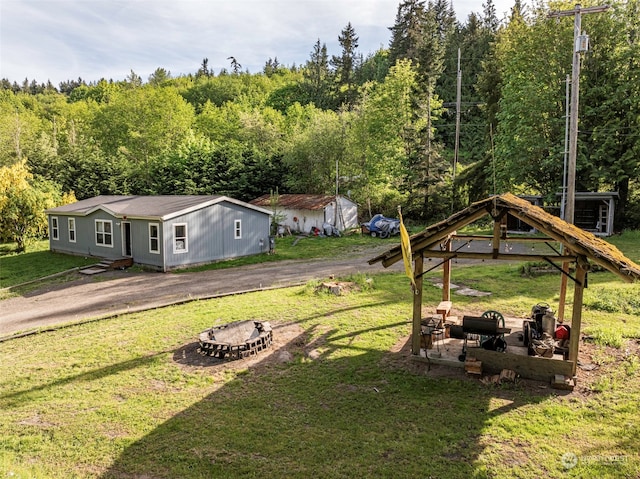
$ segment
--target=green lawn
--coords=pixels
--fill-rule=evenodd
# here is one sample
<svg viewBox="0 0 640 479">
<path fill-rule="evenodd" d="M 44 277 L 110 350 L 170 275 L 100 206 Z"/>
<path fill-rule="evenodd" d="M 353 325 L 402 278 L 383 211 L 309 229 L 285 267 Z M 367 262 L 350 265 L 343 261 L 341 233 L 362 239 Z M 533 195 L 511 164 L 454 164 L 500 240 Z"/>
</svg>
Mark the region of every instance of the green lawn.
<svg viewBox="0 0 640 479">
<path fill-rule="evenodd" d="M 14 253 L 14 245 L 8 244 L 0 245 L 0 288 L 5 288 L 41 278 L 50 275 L 66 271 L 70 269 L 97 263 L 98 259 L 49 252 L 49 240 L 38 242 L 28 248 L 27 252 L 18 254 Z"/>
<path fill-rule="evenodd" d="M 602 378 L 569 395 L 527 382 L 501 387 L 486 387 L 477 380 L 444 376 L 436 366 L 430 373 L 391 350 L 410 334 L 411 297 L 405 276 L 393 274 L 375 275 L 372 290 L 339 297 L 315 293 L 310 286 L 203 301 L 63 329 L 0 344 L 0 465 L 1 477 L 36 478 L 202 478 L 219 477 L 362 478 L 432 477 L 445 478 L 636 477 L 640 472 L 638 445 L 640 438 L 640 381 L 637 355 L 621 359 L 619 350 L 598 346 Z M 286 325 L 295 332 L 281 348 L 292 354 L 292 362 L 278 363 L 279 351 L 258 355 L 256 364 L 203 365 L 193 361 L 196 334 L 211 325 L 248 318 L 270 320 L 279 332 Z M 517 268 L 474 267 L 456 269 L 457 279 L 491 291 L 501 310 L 510 315 L 552 296 L 557 277 L 541 279 L 513 299 L 503 290 L 523 284 Z M 621 321 L 630 330 L 638 331 L 638 314 L 586 310 L 585 321 L 604 328 Z M 607 273 L 597 273 L 592 283 L 603 289 L 623 286 Z M 436 287 L 425 288 L 425 302 L 436 303 L 441 293 Z M 491 299 L 465 299 L 466 306 L 484 309 Z M 578 459 L 577 467 L 566 468 L 573 456 Z"/>
<path fill-rule="evenodd" d="M 315 293 L 312 285 L 209 300 L 118 317 L 0 343 L 0 478 L 209 478 L 213 477 L 366 478 L 538 478 L 542 477 L 621 478 L 640 476 L 640 357 L 637 350 L 640 337 L 640 284 L 626 285 L 608 272 L 591 273 L 585 298 L 584 329 L 595 337 L 584 360 L 599 365 L 599 370 L 584 376 L 574 392 L 566 395 L 543 384 L 525 381 L 501 387 L 483 386 L 480 381 L 408 361 L 406 353 L 397 352 L 410 335 L 411 295 L 405 275 L 375 274 L 372 288 L 340 297 Z M 558 275 L 523 278 L 519 265 L 453 267 L 453 282 L 493 293 L 479 298 L 456 296 L 455 307 L 467 311 L 497 309 L 508 315 L 527 316 L 533 303 L 557 303 Z M 196 335 L 209 326 L 241 319 L 263 319 L 274 324 L 279 350 L 259 354 L 254 361 L 212 365 L 194 353 Z M 640 242 L 620 237 L 622 250 L 634 259 L 640 255 Z M 437 303 L 442 291 L 429 285 L 424 288 L 424 304 Z M 291 362 L 279 362 L 283 349 L 291 353 Z"/>
</svg>

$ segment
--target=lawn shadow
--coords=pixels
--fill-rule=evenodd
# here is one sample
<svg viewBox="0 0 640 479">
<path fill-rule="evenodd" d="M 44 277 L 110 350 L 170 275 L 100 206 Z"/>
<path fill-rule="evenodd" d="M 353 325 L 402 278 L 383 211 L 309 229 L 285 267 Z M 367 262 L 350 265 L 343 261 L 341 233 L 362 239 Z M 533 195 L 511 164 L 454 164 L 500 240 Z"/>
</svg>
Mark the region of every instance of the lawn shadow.
<svg viewBox="0 0 640 479">
<path fill-rule="evenodd" d="M 485 427 L 496 417 L 523 406 L 544 401 L 550 394 L 529 394 L 520 389 L 508 390 L 488 388 L 462 374 L 435 374 L 409 358 L 406 340 L 389 352 L 357 346 L 357 337 L 367 330 L 344 334 L 336 330 L 304 329 L 294 321 L 274 329 L 274 347 L 244 360 L 225 361 L 198 355 L 196 342 L 175 349 L 172 359 L 178 368 L 207 368 L 235 376 L 203 399 L 183 410 L 125 449 L 101 478 L 280 477 L 310 477 L 339 478 L 362 477 L 491 477 L 478 462 L 490 439 L 484 435 Z M 508 460 L 526 462 L 528 458 L 515 456 Z"/>
<path fill-rule="evenodd" d="M 27 401 L 33 395 L 39 392 L 47 391 L 74 383 L 83 382 L 92 382 L 110 376 L 127 371 L 145 367 L 166 353 L 162 351 L 114 364 L 101 368 L 94 369 L 76 374 L 72 374 L 57 380 L 33 386 L 29 388 L 8 393 L 0 393 L 0 407 L 7 408 L 14 407 L 23 401 Z"/>
</svg>

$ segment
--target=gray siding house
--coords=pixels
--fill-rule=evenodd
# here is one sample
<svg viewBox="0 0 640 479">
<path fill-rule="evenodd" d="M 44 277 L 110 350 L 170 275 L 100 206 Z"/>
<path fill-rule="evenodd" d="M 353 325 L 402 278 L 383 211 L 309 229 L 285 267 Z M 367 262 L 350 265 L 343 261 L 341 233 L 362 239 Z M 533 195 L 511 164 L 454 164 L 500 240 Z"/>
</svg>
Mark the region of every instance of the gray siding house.
<svg viewBox="0 0 640 479">
<path fill-rule="evenodd" d="M 51 251 L 109 259 L 132 258 L 134 263 L 151 267 L 163 271 L 181 267 L 267 252 L 269 247 L 270 210 L 224 196 L 215 195 L 205 196 L 192 195 L 188 196 L 100 196 L 47 210 Z"/>
</svg>

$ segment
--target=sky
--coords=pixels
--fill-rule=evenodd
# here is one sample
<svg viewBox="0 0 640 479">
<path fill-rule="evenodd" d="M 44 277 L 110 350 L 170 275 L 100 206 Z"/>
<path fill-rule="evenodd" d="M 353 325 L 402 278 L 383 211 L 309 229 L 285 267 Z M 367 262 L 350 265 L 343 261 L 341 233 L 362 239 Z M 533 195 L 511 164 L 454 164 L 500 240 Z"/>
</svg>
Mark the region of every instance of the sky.
<svg viewBox="0 0 640 479">
<path fill-rule="evenodd" d="M 63 0 L 0 0 L 0 77 L 21 83 L 26 78 L 42 83 L 49 81 L 56 87 L 63 81 L 80 78 L 90 83 L 102 79 L 124 80 L 132 70 L 145 81 L 158 67 L 168 70 L 173 77 L 196 72 L 206 57 L 209 66 L 216 74 L 223 68 L 230 70 L 229 57 L 233 56 L 244 70 L 255 73 L 261 72 L 266 61 L 271 58 L 286 66 L 305 64 L 317 40 L 326 44 L 329 55 L 340 55 L 338 36 L 350 21 L 359 39 L 359 52 L 366 56 L 382 47 L 388 47 L 390 36 L 389 27 L 393 25 L 400 0 Z M 453 7 L 459 21 L 465 22 L 471 12 L 481 13 L 483 0 L 453 0 Z M 494 0 L 498 18 L 503 18 L 513 4 L 513 0 Z"/>
</svg>

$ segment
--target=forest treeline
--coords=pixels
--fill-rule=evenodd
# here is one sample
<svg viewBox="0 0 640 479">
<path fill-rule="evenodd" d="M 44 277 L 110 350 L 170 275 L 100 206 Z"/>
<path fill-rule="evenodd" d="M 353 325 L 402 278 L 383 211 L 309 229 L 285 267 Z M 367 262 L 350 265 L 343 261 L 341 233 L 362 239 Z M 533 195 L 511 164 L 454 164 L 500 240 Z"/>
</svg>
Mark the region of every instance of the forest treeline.
<svg viewBox="0 0 640 479">
<path fill-rule="evenodd" d="M 443 218 L 472 201 L 503 191 L 543 195 L 549 203 L 557 200 L 563 184 L 566 81 L 572 65 L 574 17 L 548 18 L 549 11 L 574 9 L 573 3 L 555 2 L 527 8 L 517 0 L 506 18 L 498 18 L 492 0 L 486 0 L 480 12 L 470 14 L 465 22 L 459 22 L 448 0 L 407 0 L 400 2 L 395 19 L 391 19 L 389 47 L 373 52 L 359 52 L 357 32 L 349 22 L 338 36 L 341 51 L 330 54 L 320 38 L 310 46 L 310 57 L 304 65 L 282 66 L 276 58 L 266 60 L 261 73 L 244 72 L 240 60 L 230 57 L 230 69 L 212 72 L 205 57 L 194 73 L 175 77 L 161 66 L 146 81 L 133 71 L 124 81 L 71 79 L 56 86 L 25 79 L 22 85 L 3 78 L 0 89 L 0 229 L 4 240 L 15 227 L 10 225 L 11 212 L 46 200 L 53 203 L 103 194 L 221 194 L 247 201 L 268 192 L 332 194 L 338 189 L 359 203 L 364 216 L 380 212 L 392 215 L 400 204 L 405 216 L 424 223 Z M 590 35 L 590 49 L 582 61 L 577 169 L 577 191 L 618 191 L 617 228 L 640 228 L 640 0 L 614 1 L 606 12 L 582 16 L 582 27 Z M 460 53 L 460 129 L 456 143 L 458 49 Z M 32 200 L 12 200 L 12 195 L 32 189 Z"/>
</svg>

